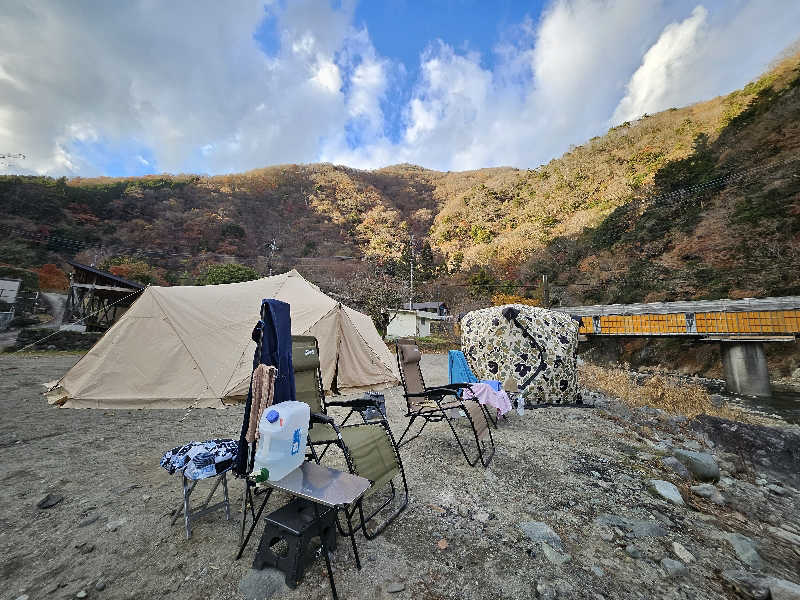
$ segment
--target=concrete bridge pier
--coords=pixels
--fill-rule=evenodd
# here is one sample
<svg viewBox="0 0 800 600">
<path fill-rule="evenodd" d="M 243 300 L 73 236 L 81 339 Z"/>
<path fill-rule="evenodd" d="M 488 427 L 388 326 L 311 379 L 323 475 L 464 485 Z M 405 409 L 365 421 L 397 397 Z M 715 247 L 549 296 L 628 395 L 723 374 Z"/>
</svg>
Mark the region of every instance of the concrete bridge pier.
<svg viewBox="0 0 800 600">
<path fill-rule="evenodd" d="M 752 341 L 721 341 L 720 346 L 725 375 L 727 391 L 734 394 L 767 397 L 772 395 L 767 364 L 762 342 Z"/>
</svg>

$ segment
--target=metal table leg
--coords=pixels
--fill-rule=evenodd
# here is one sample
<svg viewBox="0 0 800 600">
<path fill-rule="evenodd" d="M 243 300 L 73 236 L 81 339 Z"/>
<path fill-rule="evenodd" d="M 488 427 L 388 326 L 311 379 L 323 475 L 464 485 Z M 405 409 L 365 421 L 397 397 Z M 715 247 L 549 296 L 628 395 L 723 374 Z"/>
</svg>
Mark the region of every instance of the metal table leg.
<svg viewBox="0 0 800 600">
<path fill-rule="evenodd" d="M 318 531 L 328 572 L 329 582 L 331 587 L 333 599 L 338 600 L 337 592 L 335 586 L 334 578 L 326 541 L 326 537 L 324 534 L 323 525 L 320 517 L 318 504 L 313 501 L 315 517 L 318 527 Z"/>
</svg>

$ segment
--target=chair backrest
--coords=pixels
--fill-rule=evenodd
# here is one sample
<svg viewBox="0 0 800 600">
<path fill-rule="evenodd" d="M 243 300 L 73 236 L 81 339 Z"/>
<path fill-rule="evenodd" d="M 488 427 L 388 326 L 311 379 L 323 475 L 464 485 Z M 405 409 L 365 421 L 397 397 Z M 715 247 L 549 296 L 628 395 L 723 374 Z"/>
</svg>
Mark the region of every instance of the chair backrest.
<svg viewBox="0 0 800 600">
<path fill-rule="evenodd" d="M 401 465 L 393 439 L 389 433 L 388 424 L 380 423 L 350 425 L 342 428 L 342 438 L 345 444 L 353 472 L 372 481 L 372 485 L 366 497 L 381 489 L 396 475 L 400 472 Z"/>
<path fill-rule="evenodd" d="M 318 342 L 314 336 L 292 336 L 292 356 L 295 378 L 295 388 L 296 400 L 307 403 L 310 407 L 312 413 L 326 413 L 324 405 L 324 394 L 319 373 L 320 367 Z"/>
<path fill-rule="evenodd" d="M 401 375 L 401 379 L 405 392 L 407 403 L 410 409 L 422 403 L 425 398 L 410 398 L 407 394 L 417 394 L 425 391 L 425 386 L 424 381 L 419 363 L 421 359 L 421 354 L 417 346 L 413 344 L 401 343 L 397 343 L 396 348 L 398 365 Z"/>
</svg>

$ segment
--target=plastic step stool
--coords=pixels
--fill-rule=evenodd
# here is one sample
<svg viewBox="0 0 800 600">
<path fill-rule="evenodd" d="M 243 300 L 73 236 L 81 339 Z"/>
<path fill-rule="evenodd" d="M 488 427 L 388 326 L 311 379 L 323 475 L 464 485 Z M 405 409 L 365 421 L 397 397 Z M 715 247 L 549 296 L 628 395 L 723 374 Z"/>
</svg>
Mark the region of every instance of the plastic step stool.
<svg viewBox="0 0 800 600">
<path fill-rule="evenodd" d="M 318 505 L 319 523 L 315 518 L 315 508 L 312 502 L 297 498 L 265 517 L 265 527 L 254 559 L 253 568 L 259 570 L 271 565 L 284 573 L 286 585 L 293 590 L 302 578 L 306 568 L 317 557 L 322 545 L 315 547 L 311 543 L 312 539 L 319 536 L 320 522 L 328 551 L 336 549 L 336 510 Z M 277 547 L 283 541 L 286 546 L 286 553 L 279 553 Z"/>
</svg>

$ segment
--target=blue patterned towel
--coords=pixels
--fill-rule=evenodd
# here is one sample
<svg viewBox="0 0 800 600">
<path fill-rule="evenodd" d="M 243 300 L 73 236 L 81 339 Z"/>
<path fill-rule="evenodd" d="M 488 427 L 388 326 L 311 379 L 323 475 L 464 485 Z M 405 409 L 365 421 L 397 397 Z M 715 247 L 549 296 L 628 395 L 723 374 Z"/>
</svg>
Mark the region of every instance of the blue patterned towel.
<svg viewBox="0 0 800 600">
<path fill-rule="evenodd" d="M 238 453 L 238 442 L 230 439 L 213 439 L 202 442 L 193 441 L 165 452 L 159 464 L 171 474 L 182 470 L 185 477 L 192 480 L 204 479 L 218 475 L 230 469 L 233 465 Z"/>
</svg>

